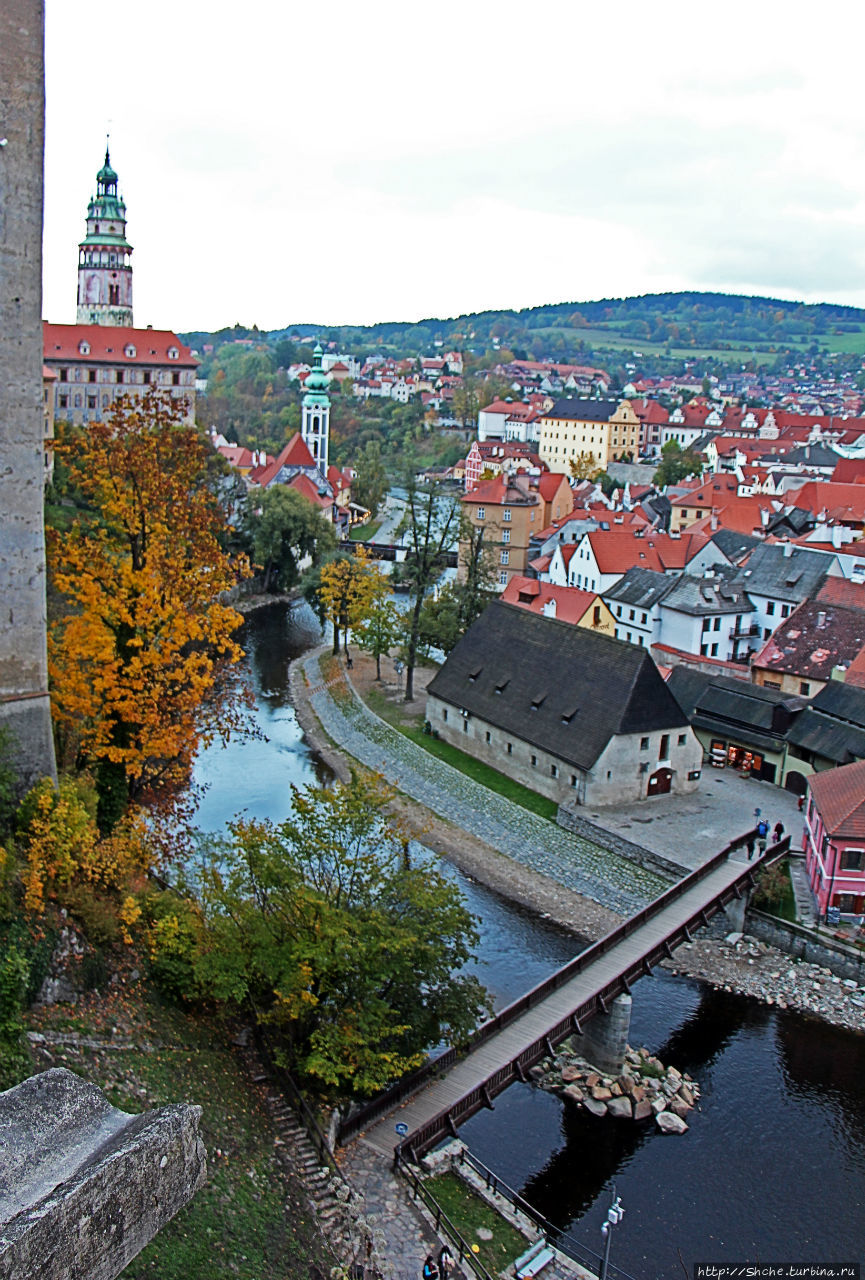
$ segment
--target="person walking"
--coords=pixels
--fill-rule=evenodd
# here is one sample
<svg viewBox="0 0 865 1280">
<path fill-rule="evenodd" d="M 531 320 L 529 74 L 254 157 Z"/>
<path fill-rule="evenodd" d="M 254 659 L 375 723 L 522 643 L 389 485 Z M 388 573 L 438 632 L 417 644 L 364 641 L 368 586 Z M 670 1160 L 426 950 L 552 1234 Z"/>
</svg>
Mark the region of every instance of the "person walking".
<svg viewBox="0 0 865 1280">
<path fill-rule="evenodd" d="M 446 1280 L 450 1273 L 454 1264 L 454 1260 L 446 1244 L 441 1247 L 438 1257 L 438 1262 L 439 1280 Z"/>
<path fill-rule="evenodd" d="M 769 826 L 767 819 L 761 818 L 756 827 L 757 847 L 760 857 L 765 852 L 768 840 Z"/>
<path fill-rule="evenodd" d="M 784 835 L 785 830 L 783 822 L 779 820 L 776 824 L 773 831 L 773 844 L 777 844 L 780 842 Z"/>
<path fill-rule="evenodd" d="M 747 836 L 746 845 L 748 861 L 751 861 L 754 855 L 755 849 L 755 837 L 753 833 Z"/>
</svg>

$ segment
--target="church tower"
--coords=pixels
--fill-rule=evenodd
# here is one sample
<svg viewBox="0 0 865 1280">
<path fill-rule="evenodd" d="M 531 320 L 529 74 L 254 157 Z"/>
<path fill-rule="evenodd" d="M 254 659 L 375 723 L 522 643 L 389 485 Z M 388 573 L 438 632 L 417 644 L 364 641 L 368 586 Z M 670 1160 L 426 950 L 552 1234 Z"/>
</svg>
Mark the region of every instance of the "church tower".
<svg viewBox="0 0 865 1280">
<path fill-rule="evenodd" d="M 126 239 L 126 207 L 117 190 L 118 176 L 111 166 L 107 147 L 104 164 L 97 174 L 97 193 L 88 206 L 86 236 L 79 246 L 77 323 L 124 327 L 133 327 L 131 247 Z"/>
<path fill-rule="evenodd" d="M 329 432 L 330 398 L 327 392 L 328 381 L 322 369 L 322 349 L 320 345 L 315 346 L 313 368 L 305 381 L 305 392 L 302 402 L 302 412 L 301 435 L 325 481 L 327 481 Z"/>
</svg>

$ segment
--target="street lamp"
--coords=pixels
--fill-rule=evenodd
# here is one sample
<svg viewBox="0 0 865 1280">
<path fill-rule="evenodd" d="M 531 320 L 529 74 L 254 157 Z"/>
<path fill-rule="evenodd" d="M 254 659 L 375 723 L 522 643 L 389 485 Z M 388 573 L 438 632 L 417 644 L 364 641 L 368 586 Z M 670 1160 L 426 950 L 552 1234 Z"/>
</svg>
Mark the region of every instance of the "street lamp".
<svg viewBox="0 0 865 1280">
<path fill-rule="evenodd" d="M 624 1213 L 620 1198 L 616 1196 L 614 1186 L 613 1191 L 614 1199 L 608 1211 L 607 1217 L 601 1227 L 601 1232 L 605 1239 L 605 1249 L 598 1280 L 607 1280 L 612 1233 L 612 1228 L 620 1223 Z"/>
</svg>

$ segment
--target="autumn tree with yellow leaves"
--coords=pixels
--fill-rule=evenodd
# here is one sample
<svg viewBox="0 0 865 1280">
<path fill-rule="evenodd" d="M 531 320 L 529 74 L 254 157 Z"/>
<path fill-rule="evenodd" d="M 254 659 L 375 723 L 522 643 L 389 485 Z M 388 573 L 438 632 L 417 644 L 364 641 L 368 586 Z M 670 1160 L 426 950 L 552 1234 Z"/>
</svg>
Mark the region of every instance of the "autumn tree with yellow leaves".
<svg viewBox="0 0 865 1280">
<path fill-rule="evenodd" d="M 97 784 L 99 829 L 110 832 L 132 799 L 158 803 L 185 786 L 197 748 L 217 735 L 225 739 L 239 724 L 236 666 L 243 654 L 233 637 L 242 618 L 221 596 L 249 571 L 245 560 L 229 557 L 221 544 L 226 521 L 208 477 L 207 448 L 196 428 L 184 422 L 175 404 L 152 393 L 140 401 L 117 400 L 109 417 L 82 430 L 60 426 L 56 448 L 69 470 L 69 480 L 84 505 L 68 532 L 49 531 L 48 558 L 51 587 L 58 603 L 49 636 L 49 665 L 53 709 L 63 761 L 93 767 Z"/>
<path fill-rule="evenodd" d="M 372 601 L 378 572 L 370 562 L 370 554 L 360 545 L 354 555 L 339 556 L 321 566 L 317 591 L 323 617 L 333 625 L 333 653 L 338 655 L 340 630 L 343 632 L 346 648 L 349 629 L 358 625 L 365 616 Z"/>
</svg>

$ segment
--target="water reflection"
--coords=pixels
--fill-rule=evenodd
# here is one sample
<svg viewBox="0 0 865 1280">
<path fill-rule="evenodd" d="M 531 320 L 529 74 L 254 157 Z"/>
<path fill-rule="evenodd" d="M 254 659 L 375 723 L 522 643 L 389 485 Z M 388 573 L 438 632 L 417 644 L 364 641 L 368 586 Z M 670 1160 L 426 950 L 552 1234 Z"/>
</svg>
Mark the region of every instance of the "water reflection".
<svg viewBox="0 0 865 1280">
<path fill-rule="evenodd" d="M 222 831 L 231 819 L 242 812 L 279 823 L 290 813 L 291 787 L 330 782 L 334 778 L 327 766 L 311 755 L 289 700 L 288 671 L 290 662 L 320 640 L 321 632 L 313 612 L 304 603 L 289 607 L 283 603 L 266 606 L 249 614 L 239 637 L 246 653 L 246 663 L 255 698 L 257 723 L 261 737 L 232 740 L 226 749 L 216 743 L 199 755 L 193 773 L 193 782 L 206 788 L 192 820 L 204 831 Z"/>
</svg>

